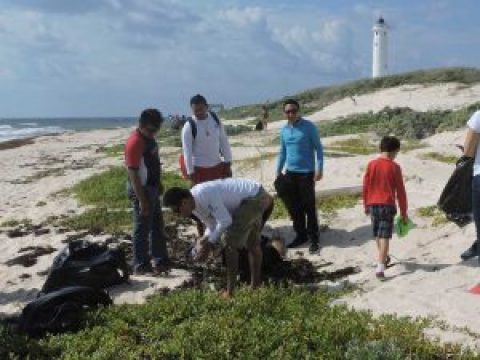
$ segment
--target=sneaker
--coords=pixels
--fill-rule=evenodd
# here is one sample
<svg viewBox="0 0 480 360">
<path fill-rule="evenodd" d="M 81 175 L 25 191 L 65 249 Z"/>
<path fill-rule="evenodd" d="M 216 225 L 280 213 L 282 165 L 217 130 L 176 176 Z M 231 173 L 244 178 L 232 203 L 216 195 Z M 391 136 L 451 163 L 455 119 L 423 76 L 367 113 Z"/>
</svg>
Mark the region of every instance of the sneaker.
<svg viewBox="0 0 480 360">
<path fill-rule="evenodd" d="M 469 248 L 460 255 L 461 259 L 465 261 L 470 259 L 478 255 L 477 248 L 477 241 L 475 241 Z"/>
<path fill-rule="evenodd" d="M 308 238 L 306 237 L 301 237 L 297 236 L 292 243 L 287 246 L 289 248 L 294 248 L 304 244 L 308 241 Z"/>
<path fill-rule="evenodd" d="M 385 272 L 376 272 L 376 278 L 380 280 L 381 281 L 385 280 L 386 279 L 384 273 Z"/>
<path fill-rule="evenodd" d="M 151 265 L 138 265 L 134 270 L 134 275 L 150 275 L 154 273 L 154 270 Z"/>
<path fill-rule="evenodd" d="M 309 248 L 309 252 L 310 254 L 314 254 L 318 252 L 319 250 L 319 245 L 318 241 L 314 241 L 312 242 L 311 243 L 311 244 Z"/>
</svg>

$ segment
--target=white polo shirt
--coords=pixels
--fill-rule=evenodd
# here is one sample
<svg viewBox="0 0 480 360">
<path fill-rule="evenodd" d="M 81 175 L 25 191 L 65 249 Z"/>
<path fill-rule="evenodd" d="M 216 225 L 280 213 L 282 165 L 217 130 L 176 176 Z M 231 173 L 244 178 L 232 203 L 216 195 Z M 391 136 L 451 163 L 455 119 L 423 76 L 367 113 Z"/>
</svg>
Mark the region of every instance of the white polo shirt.
<svg viewBox="0 0 480 360">
<path fill-rule="evenodd" d="M 207 227 L 206 235 L 210 243 L 217 243 L 222 233 L 232 224 L 232 214 L 240 205 L 243 200 L 257 195 L 261 187 L 258 182 L 251 180 L 236 178 L 223 179 L 207 182 L 194 186 L 191 191 L 195 201 L 195 208 L 193 212 Z"/>
</svg>

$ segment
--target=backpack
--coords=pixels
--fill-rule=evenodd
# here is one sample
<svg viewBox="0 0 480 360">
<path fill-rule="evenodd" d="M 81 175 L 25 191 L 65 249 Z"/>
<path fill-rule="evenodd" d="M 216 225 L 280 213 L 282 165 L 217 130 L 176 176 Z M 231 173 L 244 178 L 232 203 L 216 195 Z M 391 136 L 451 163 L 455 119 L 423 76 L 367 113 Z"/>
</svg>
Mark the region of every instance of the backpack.
<svg viewBox="0 0 480 360">
<path fill-rule="evenodd" d="M 128 281 L 129 273 L 124 252 L 120 249 L 111 249 L 106 244 L 100 243 L 94 243 L 84 240 L 76 240 L 68 244 L 55 258 L 46 280 L 41 290 L 43 294 L 68 286 L 86 286 L 98 289 L 101 289 Z"/>
<path fill-rule="evenodd" d="M 187 120 L 187 121 L 190 125 L 193 139 L 195 139 L 197 134 L 197 127 L 195 122 L 192 117 L 188 117 Z M 212 111 L 209 111 L 210 116 L 211 115 L 218 126 L 221 126 L 221 123 L 216 113 Z"/>
<path fill-rule="evenodd" d="M 79 325 L 84 310 L 91 309 L 99 305 L 107 306 L 113 304 L 110 296 L 103 290 L 80 286 L 73 286 L 61 289 L 42 296 L 38 298 L 26 305 L 16 323 L 16 329 L 31 336 L 41 336 L 48 332 L 53 333 L 60 333 L 77 329 Z"/>
<path fill-rule="evenodd" d="M 187 178 L 187 171 L 184 158 L 183 151 L 179 156 L 178 161 L 181 173 L 184 178 Z M 195 140 L 197 133 L 197 127 L 195 122 L 192 117 L 188 117 L 186 121 L 190 124 L 193 140 Z M 220 120 L 216 114 L 215 112 L 209 111 L 209 113 L 217 124 L 218 126 L 222 126 Z"/>
</svg>

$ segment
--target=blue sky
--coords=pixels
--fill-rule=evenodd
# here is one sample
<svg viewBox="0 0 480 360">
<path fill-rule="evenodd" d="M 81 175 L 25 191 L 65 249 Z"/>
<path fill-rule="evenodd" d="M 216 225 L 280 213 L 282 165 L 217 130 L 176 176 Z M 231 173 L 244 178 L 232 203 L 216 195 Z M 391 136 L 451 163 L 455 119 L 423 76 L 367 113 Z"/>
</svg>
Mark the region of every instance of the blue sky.
<svg viewBox="0 0 480 360">
<path fill-rule="evenodd" d="M 372 25 L 380 14 L 390 25 L 390 67 L 392 72 L 447 66 L 478 66 L 480 61 L 480 28 L 477 17 L 478 2 L 474 0 L 393 0 L 389 1 L 307 0 L 292 1 L 280 0 L 40 0 L 0 0 L 0 117 L 101 116 L 137 115 L 144 107 L 157 107 L 165 113 L 187 112 L 190 95 L 201 92 L 211 103 L 223 103 L 228 106 L 253 102 L 262 102 L 308 88 L 332 84 L 370 76 L 371 62 Z"/>
</svg>

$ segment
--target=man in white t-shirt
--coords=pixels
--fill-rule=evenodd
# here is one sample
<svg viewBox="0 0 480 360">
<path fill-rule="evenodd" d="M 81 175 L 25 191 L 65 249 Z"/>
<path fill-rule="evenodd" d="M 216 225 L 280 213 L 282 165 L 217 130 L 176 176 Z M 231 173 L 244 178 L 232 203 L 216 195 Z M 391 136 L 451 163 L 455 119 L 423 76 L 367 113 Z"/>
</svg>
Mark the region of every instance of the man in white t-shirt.
<svg viewBox="0 0 480 360">
<path fill-rule="evenodd" d="M 208 103 L 203 95 L 197 94 L 191 98 L 190 103 L 193 115 L 191 119 L 184 124 L 182 131 L 182 145 L 183 153 L 180 162 L 181 169 L 184 176 L 191 181 L 192 186 L 207 181 L 225 178 L 231 176 L 231 164 L 232 158 L 231 149 L 223 126 L 216 115 L 208 110 Z"/>
<path fill-rule="evenodd" d="M 464 145 L 464 157 L 471 158 L 475 158 L 475 161 L 473 170 L 472 193 L 472 205 L 473 215 L 476 231 L 476 239 L 469 249 L 462 253 L 460 257 L 464 260 L 467 260 L 473 257 L 480 255 L 480 246 L 479 242 L 480 238 L 480 148 L 479 144 L 480 136 L 480 111 L 476 111 L 470 118 L 467 123 L 468 129 Z"/>
<path fill-rule="evenodd" d="M 251 280 L 250 284 L 253 289 L 260 285 L 262 260 L 261 239 L 261 230 L 273 209 L 273 197 L 267 193 L 259 183 L 251 180 L 235 178 L 206 182 L 195 186 L 190 190 L 176 187 L 169 189 L 164 196 L 164 205 L 168 207 L 181 216 L 189 218 L 193 213 L 206 226 L 207 230 L 203 236 L 197 242 L 195 261 L 205 261 L 212 250 L 220 244 L 225 247 L 227 274 L 227 290 L 223 293 L 225 297 L 232 297 L 238 271 L 238 250 L 244 248 L 248 249 Z"/>
</svg>

